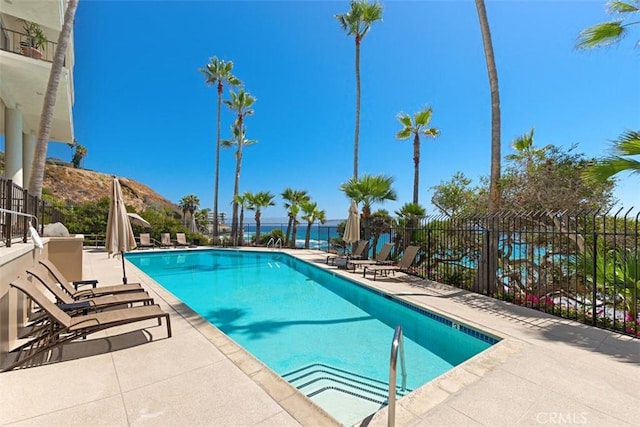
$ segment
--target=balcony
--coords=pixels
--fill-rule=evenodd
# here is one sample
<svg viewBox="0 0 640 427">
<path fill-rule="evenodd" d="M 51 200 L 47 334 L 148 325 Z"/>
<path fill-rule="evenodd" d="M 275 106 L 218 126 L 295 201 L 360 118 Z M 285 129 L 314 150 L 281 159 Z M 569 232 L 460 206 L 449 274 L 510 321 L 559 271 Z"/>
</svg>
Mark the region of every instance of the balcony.
<svg viewBox="0 0 640 427">
<path fill-rule="evenodd" d="M 48 41 L 41 47 L 37 49 L 30 46 L 30 38 L 27 34 L 11 30 L 6 28 L 2 28 L 0 34 L 0 50 L 11 52 L 20 55 L 49 62 L 53 62 L 53 60 L 57 43 Z"/>
</svg>

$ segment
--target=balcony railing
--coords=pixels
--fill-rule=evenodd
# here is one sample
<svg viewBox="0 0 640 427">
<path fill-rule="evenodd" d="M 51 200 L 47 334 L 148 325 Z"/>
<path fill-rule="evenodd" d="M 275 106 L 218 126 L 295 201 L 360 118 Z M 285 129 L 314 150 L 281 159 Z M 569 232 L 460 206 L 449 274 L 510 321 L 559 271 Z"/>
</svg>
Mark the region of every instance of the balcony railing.
<svg viewBox="0 0 640 427">
<path fill-rule="evenodd" d="M 53 62 L 53 60 L 57 43 L 48 41 L 41 47 L 37 49 L 30 47 L 29 38 L 27 34 L 14 31 L 3 27 L 0 31 L 0 50 L 2 50 L 15 53 L 20 55 L 42 60 L 49 62 Z"/>
</svg>

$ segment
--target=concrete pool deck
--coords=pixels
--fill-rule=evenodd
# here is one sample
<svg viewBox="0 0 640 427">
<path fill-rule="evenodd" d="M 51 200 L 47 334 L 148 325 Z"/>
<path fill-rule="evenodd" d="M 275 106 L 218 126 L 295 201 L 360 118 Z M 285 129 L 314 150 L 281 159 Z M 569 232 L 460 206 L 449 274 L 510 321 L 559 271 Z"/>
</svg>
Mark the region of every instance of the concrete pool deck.
<svg viewBox="0 0 640 427">
<path fill-rule="evenodd" d="M 22 426 L 33 425 L 105 425 L 122 426 L 147 424 L 161 426 L 213 425 L 218 426 L 315 426 L 336 425 L 333 420 L 304 397 L 131 264 L 127 263 L 128 282 L 140 282 L 171 317 L 173 336 L 167 340 L 165 328 L 152 321 L 109 330 L 63 347 L 61 362 L 0 373 L 0 425 Z M 310 250 L 294 250 L 291 254 L 367 285 L 503 338 L 501 342 L 398 401 L 395 425 L 488 426 L 578 424 L 582 425 L 623 426 L 637 425 L 640 418 L 640 340 L 635 339 L 487 298 L 457 289 L 399 274 L 374 281 L 363 280 L 361 275 L 325 266 L 326 253 Z M 121 263 L 100 251 L 84 250 L 84 278 L 97 278 L 105 285 L 121 281 Z M 369 426 L 387 425 L 386 407 L 368 420 Z"/>
</svg>

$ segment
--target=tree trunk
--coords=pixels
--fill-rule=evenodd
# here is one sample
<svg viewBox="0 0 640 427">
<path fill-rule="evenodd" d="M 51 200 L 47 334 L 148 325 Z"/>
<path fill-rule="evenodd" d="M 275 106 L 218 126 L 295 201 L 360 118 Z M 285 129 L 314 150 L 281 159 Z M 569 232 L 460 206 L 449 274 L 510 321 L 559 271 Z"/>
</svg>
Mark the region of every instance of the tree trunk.
<svg viewBox="0 0 640 427">
<path fill-rule="evenodd" d="M 491 160 L 490 187 L 487 222 L 485 226 L 485 234 L 481 256 L 474 286 L 475 291 L 493 295 L 497 289 L 498 250 L 499 236 L 494 230 L 495 214 L 499 212 L 501 198 L 499 184 L 501 172 L 501 129 L 500 106 L 498 79 L 489 25 L 484 0 L 475 0 L 482 36 L 491 95 Z"/>
<path fill-rule="evenodd" d="M 297 221 L 294 217 L 293 219 L 292 228 L 292 234 L 290 244 L 290 248 L 296 248 L 296 243 L 297 225 Z"/>
<path fill-rule="evenodd" d="M 52 125 L 54 111 L 57 91 L 64 66 L 66 53 L 73 28 L 74 19 L 78 1 L 76 0 L 69 0 L 65 14 L 63 26 L 59 36 L 50 73 L 47 87 L 44 99 L 39 128 L 37 144 L 36 144 L 31 174 L 28 189 L 30 194 L 40 198 L 42 194 L 42 189 L 48 142 Z"/>
<path fill-rule="evenodd" d="M 219 178 L 219 167 L 220 145 L 220 134 L 221 112 L 221 104 L 223 89 L 222 83 L 219 81 L 217 89 L 218 96 L 217 105 L 217 119 L 216 142 L 215 172 L 214 183 L 214 197 L 213 214 L 214 218 L 213 225 L 213 233 L 214 241 L 217 241 L 219 236 L 218 215 Z"/>
<path fill-rule="evenodd" d="M 305 236 L 305 243 L 304 247 L 305 249 L 309 249 L 310 236 L 312 224 L 312 222 L 308 222 L 308 223 Z"/>
<path fill-rule="evenodd" d="M 353 178 L 356 179 L 358 178 L 358 170 L 359 136 L 360 114 L 361 93 L 360 74 L 360 38 L 356 35 L 355 41 L 356 47 L 355 62 L 356 84 L 356 116 L 355 121 L 354 144 L 354 173 Z"/>
<path fill-rule="evenodd" d="M 239 231 L 238 220 L 238 206 L 237 199 L 239 192 L 239 186 L 240 172 L 242 156 L 242 141 L 238 140 L 238 149 L 236 155 L 236 169 L 235 174 L 234 193 L 232 219 L 232 230 L 231 232 L 234 245 L 238 245 L 238 235 Z"/>
<path fill-rule="evenodd" d="M 284 244 L 287 248 L 289 245 L 290 235 L 292 226 L 293 218 L 290 214 L 289 217 L 286 232 L 285 236 L 285 240 Z"/>
<path fill-rule="evenodd" d="M 414 178 L 413 199 L 413 203 L 418 204 L 419 180 L 419 175 L 420 153 L 420 140 L 417 131 L 414 136 L 413 150 L 414 152 L 413 156 L 414 164 Z"/>
<path fill-rule="evenodd" d="M 255 244 L 258 245 L 260 244 L 261 224 L 261 212 L 257 211 L 255 215 L 256 227 L 255 240 Z"/>
</svg>

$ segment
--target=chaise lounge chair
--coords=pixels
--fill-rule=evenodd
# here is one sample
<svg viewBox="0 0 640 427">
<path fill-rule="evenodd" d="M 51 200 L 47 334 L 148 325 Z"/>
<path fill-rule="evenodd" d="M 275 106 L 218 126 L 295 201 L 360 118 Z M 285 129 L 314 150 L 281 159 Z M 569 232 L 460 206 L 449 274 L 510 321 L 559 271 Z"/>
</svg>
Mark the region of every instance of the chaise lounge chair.
<svg viewBox="0 0 640 427">
<path fill-rule="evenodd" d="M 344 265 L 346 268 L 346 264 L 349 260 L 356 259 L 362 259 L 364 253 L 367 246 L 368 242 L 367 240 L 362 240 L 358 242 L 358 243 L 355 249 L 352 254 L 342 255 L 331 255 L 327 256 L 326 263 L 328 265 L 338 265 L 337 260 L 344 260 Z"/>
<path fill-rule="evenodd" d="M 151 319 L 157 319 L 160 326 L 163 317 L 165 319 L 168 338 L 171 337 L 171 328 L 169 314 L 164 312 L 158 305 L 150 305 L 104 311 L 103 312 L 73 317 L 66 313 L 58 307 L 36 288 L 35 285 L 22 278 L 12 281 L 10 285 L 24 292 L 38 306 L 46 313 L 47 321 L 49 327 L 41 329 L 38 334 L 25 343 L 12 350 L 16 357 L 9 366 L 2 371 L 8 371 L 52 350 L 63 343 L 85 337 L 93 333 L 113 327 Z"/>
<path fill-rule="evenodd" d="M 176 233 L 176 247 L 181 246 L 189 246 L 189 243 L 187 243 L 186 237 L 185 233 Z"/>
<path fill-rule="evenodd" d="M 408 271 L 413 263 L 420 248 L 419 246 L 409 246 L 405 249 L 404 253 L 399 261 L 397 265 L 365 265 L 363 271 L 363 278 L 366 277 L 367 272 L 373 273 L 373 280 L 375 280 L 378 273 L 384 275 L 388 275 L 389 271 L 395 274 L 396 271 Z"/>
<path fill-rule="evenodd" d="M 146 291 L 120 293 L 100 296 L 83 299 L 79 301 L 75 299 L 62 289 L 59 283 L 51 277 L 46 269 L 41 264 L 26 270 L 29 274 L 37 279 L 54 295 L 58 304 L 62 304 L 61 308 L 78 309 L 86 313 L 88 309 L 93 311 L 115 306 L 127 304 L 142 303 L 145 305 L 150 305 L 154 303 L 153 299 Z"/>
<path fill-rule="evenodd" d="M 154 248 L 155 246 L 151 239 L 151 237 L 149 233 L 141 233 L 139 236 L 139 244 L 136 246 L 141 249 L 148 248 Z"/>
<path fill-rule="evenodd" d="M 356 268 L 368 265 L 384 264 L 388 264 L 393 263 L 388 258 L 394 245 L 393 243 L 385 243 L 378 254 L 377 253 L 374 259 L 362 260 L 349 260 L 347 263 L 346 269 L 352 268 L 355 273 Z"/>
<path fill-rule="evenodd" d="M 161 240 L 160 247 L 163 248 L 171 247 L 172 245 L 170 237 L 170 233 L 161 233 Z"/>
<path fill-rule="evenodd" d="M 112 285 L 113 286 L 96 287 L 98 280 L 88 280 L 69 282 L 52 262 L 46 259 L 42 259 L 38 262 L 45 267 L 51 275 L 74 300 L 90 297 L 94 297 L 112 294 L 131 292 L 138 292 L 144 290 L 139 283 Z M 84 285 L 92 285 L 93 289 L 78 290 L 78 287 Z"/>
</svg>

